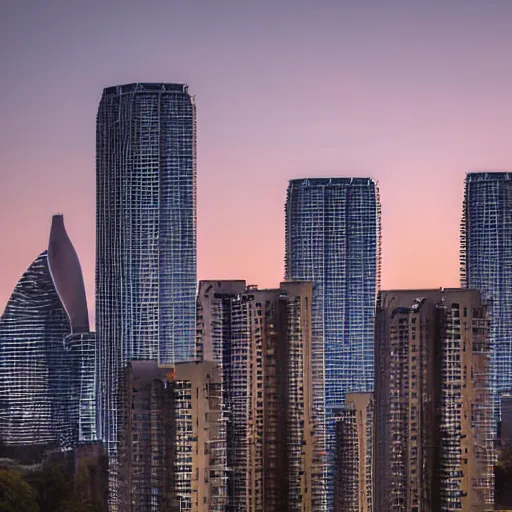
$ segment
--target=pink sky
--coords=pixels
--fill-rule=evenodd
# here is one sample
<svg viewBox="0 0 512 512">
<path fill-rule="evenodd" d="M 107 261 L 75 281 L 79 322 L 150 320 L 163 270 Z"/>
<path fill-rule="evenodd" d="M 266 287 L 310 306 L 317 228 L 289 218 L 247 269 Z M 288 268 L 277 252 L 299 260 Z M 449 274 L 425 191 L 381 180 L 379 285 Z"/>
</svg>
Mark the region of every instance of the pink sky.
<svg viewBox="0 0 512 512">
<path fill-rule="evenodd" d="M 458 286 L 458 234 L 465 171 L 512 168 L 511 122 L 512 118 L 512 1 L 434 1 L 415 6 L 405 1 L 269 1 L 250 2 L 191 0 L 73 2 L 50 0 L 46 2 L 6 0 L 0 8 L 0 60 L 2 64 L 0 106 L 0 240 L 0 308 L 5 304 L 20 275 L 46 246 L 52 213 L 64 213 L 68 232 L 80 256 L 90 302 L 94 295 L 95 199 L 95 117 L 102 87 L 135 81 L 187 82 L 196 97 L 198 109 L 198 278 L 242 278 L 262 286 L 275 286 L 283 277 L 285 191 L 289 178 L 312 176 L 371 176 L 379 182 L 383 214 L 383 288 Z"/>
</svg>

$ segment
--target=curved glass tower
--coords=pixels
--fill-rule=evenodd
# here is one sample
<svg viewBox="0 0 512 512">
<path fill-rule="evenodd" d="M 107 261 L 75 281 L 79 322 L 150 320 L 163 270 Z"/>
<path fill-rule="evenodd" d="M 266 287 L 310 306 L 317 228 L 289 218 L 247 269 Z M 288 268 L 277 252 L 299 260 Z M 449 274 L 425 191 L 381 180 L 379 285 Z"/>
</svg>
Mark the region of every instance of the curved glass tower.
<svg viewBox="0 0 512 512">
<path fill-rule="evenodd" d="M 314 362 L 315 381 L 324 383 L 322 389 L 317 389 L 315 400 L 316 416 L 322 417 L 325 410 L 327 508 L 331 509 L 333 493 L 333 461 L 335 450 L 335 414 L 343 405 L 347 393 L 372 391 L 374 371 L 374 323 L 376 296 L 380 283 L 380 203 L 376 182 L 367 178 L 291 179 L 288 188 L 286 206 L 286 236 L 285 279 L 290 280 L 309 280 L 314 282 L 313 303 L 313 343 L 320 345 L 319 353 L 323 353 L 323 360 Z"/>
<path fill-rule="evenodd" d="M 477 172 L 466 174 L 465 189 L 461 227 L 461 286 L 479 290 L 484 298 L 491 305 L 491 343 L 492 369 L 491 382 L 495 403 L 496 419 L 499 420 L 499 403 L 501 394 L 512 390 L 512 172 Z"/>
<path fill-rule="evenodd" d="M 111 469 L 115 472 L 115 457 L 117 442 L 118 381 L 120 369 L 132 360 L 155 360 L 163 364 L 192 360 L 194 351 L 196 286 L 196 128 L 194 99 L 189 93 L 186 84 L 136 83 L 105 88 L 97 115 L 97 254 L 96 273 L 96 320 L 99 349 L 102 421 L 102 435 L 109 448 Z"/>
<path fill-rule="evenodd" d="M 65 340 L 80 333 L 94 346 L 94 333 L 90 333 L 84 285 L 79 260 L 64 227 L 63 216 L 53 216 L 48 250 L 40 254 L 23 275 L 13 291 L 0 322 L 0 439 L 8 445 L 49 445 L 67 449 L 80 442 L 96 440 L 96 421 L 94 351 L 84 349 L 84 343 L 69 344 Z"/>
</svg>

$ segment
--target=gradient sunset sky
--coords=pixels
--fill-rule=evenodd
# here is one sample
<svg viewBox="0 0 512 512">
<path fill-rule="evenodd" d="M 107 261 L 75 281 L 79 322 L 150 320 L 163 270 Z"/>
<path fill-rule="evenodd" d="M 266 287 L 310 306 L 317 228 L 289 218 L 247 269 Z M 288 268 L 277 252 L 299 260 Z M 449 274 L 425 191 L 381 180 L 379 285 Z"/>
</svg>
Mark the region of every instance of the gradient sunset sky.
<svg viewBox="0 0 512 512">
<path fill-rule="evenodd" d="M 512 168 L 512 0 L 349 1 L 337 0 L 179 0 L 143 1 L 3 0 L 0 4 L 0 210 L 0 312 L 20 276 L 36 256 L 46 248 L 52 213 L 64 213 L 67 230 L 81 258 L 91 310 L 94 292 L 95 223 L 95 116 L 103 87 L 139 81 L 186 82 L 196 96 L 198 121 L 198 278 L 243 278 L 262 287 L 275 286 L 283 277 L 285 191 L 290 178 L 314 176 L 371 176 L 379 182 L 383 215 L 383 288 L 458 286 L 459 260 L 459 227 L 464 175 L 468 171 Z"/>
</svg>

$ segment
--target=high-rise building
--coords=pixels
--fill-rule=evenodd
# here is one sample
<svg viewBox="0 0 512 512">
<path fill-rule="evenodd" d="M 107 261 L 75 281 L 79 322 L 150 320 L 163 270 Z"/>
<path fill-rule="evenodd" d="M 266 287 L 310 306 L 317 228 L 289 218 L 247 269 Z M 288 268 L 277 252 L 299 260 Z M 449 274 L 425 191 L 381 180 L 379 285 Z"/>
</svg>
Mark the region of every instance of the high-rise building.
<svg viewBox="0 0 512 512">
<path fill-rule="evenodd" d="M 296 179 L 289 182 L 286 203 L 286 239 L 285 280 L 309 280 L 314 283 L 313 304 L 313 344 L 324 352 L 323 358 L 316 361 L 313 371 L 316 381 L 324 380 L 324 385 L 315 391 L 314 403 L 315 417 L 325 417 L 325 430 L 327 441 L 327 460 L 326 473 L 328 508 L 332 510 L 333 486 L 333 467 L 335 448 L 335 413 L 343 404 L 347 393 L 373 391 L 373 355 L 374 321 L 376 294 L 380 285 L 380 205 L 377 185 L 373 180 L 366 178 L 328 178 L 324 179 Z"/>
<path fill-rule="evenodd" d="M 62 215 L 55 215 L 52 221 L 48 250 L 40 254 L 19 280 L 9 300 L 0 322 L 0 439 L 8 446 L 48 446 L 65 449 L 73 447 L 79 443 L 96 440 L 96 403 L 94 333 L 89 332 L 89 323 L 84 284 L 79 260 L 65 229 Z"/>
<path fill-rule="evenodd" d="M 220 375 L 216 364 L 212 362 L 178 363 L 174 366 L 160 365 L 154 361 L 133 361 L 122 372 L 120 396 L 120 423 L 119 452 L 120 510 L 127 512 L 145 512 L 151 510 L 164 510 L 172 512 L 224 512 L 226 503 L 226 457 L 225 430 L 222 425 L 222 391 Z"/>
<path fill-rule="evenodd" d="M 465 189 L 461 227 L 461 286 L 479 290 L 491 307 L 492 385 L 495 407 L 496 425 L 499 419 L 500 394 L 512 390 L 512 172 L 477 172 L 466 174 Z"/>
<path fill-rule="evenodd" d="M 337 413 L 336 434 L 336 446 L 334 498 L 334 512 L 373 512 L 373 490 L 374 480 L 373 475 L 374 453 L 374 401 L 372 392 L 347 394 L 344 407 Z"/>
<path fill-rule="evenodd" d="M 319 429 L 313 406 L 314 391 L 322 384 L 315 382 L 313 363 L 322 357 L 322 351 L 314 352 L 319 349 L 312 344 L 312 318 L 313 284 L 309 282 L 290 282 L 281 283 L 279 300 L 280 310 L 276 325 L 278 335 L 276 353 L 275 371 L 277 387 L 278 432 L 283 431 L 285 440 L 284 451 L 284 507 L 277 509 L 292 512 L 309 512 L 320 510 L 324 501 L 324 495 L 322 482 L 323 472 L 323 453 L 325 449 L 322 438 L 318 437 Z M 279 420 L 284 414 L 284 421 Z M 276 462 L 278 469 L 280 461 Z"/>
<path fill-rule="evenodd" d="M 195 351 L 195 358 L 200 361 L 215 361 L 222 370 L 224 348 L 230 340 L 229 322 L 227 314 L 229 310 L 232 299 L 244 293 L 246 289 L 246 280 L 228 280 L 208 281 L 199 281 L 197 300 L 197 327 Z"/>
<path fill-rule="evenodd" d="M 312 367 L 316 356 L 311 341 L 311 316 L 312 284 L 307 282 L 288 282 L 273 290 L 259 290 L 253 286 L 246 287 L 245 281 L 204 281 L 199 284 L 197 353 L 199 358 L 214 358 L 222 371 L 225 414 L 227 422 L 228 510 L 232 512 L 316 511 L 322 501 L 322 446 L 319 442 L 312 401 L 314 382 Z"/>
<path fill-rule="evenodd" d="M 99 353 L 102 423 L 102 438 L 106 441 L 110 458 L 112 507 L 118 499 L 115 488 L 117 428 L 117 388 L 120 371 L 131 360 L 154 360 L 166 365 L 193 359 L 195 331 L 196 271 L 196 134 L 195 103 L 185 84 L 136 83 L 106 88 L 103 92 L 97 116 L 97 250 L 96 273 L 96 319 Z"/>
<path fill-rule="evenodd" d="M 98 441 L 98 429 L 99 417 L 97 405 L 97 394 L 98 390 L 97 379 L 97 355 L 96 336 L 94 332 L 76 332 L 68 335 L 64 340 L 65 349 L 72 355 L 73 364 L 67 364 L 62 369 L 62 373 L 68 373 L 69 381 L 74 384 L 69 386 L 69 396 L 76 405 L 67 411 L 72 424 L 77 426 L 78 430 L 76 433 L 79 443 L 94 443 Z"/>
<path fill-rule="evenodd" d="M 501 395 L 500 402 L 501 417 L 500 424 L 500 434 L 499 438 L 500 442 L 502 448 L 512 447 L 512 393 L 504 393 Z"/>
<path fill-rule="evenodd" d="M 477 290 L 448 289 L 444 290 L 409 290 L 380 292 L 376 319 L 375 444 L 375 511 L 382 512 L 493 511 L 493 464 L 494 460 L 492 403 L 489 381 L 490 363 L 489 320 L 486 307 Z"/>
</svg>

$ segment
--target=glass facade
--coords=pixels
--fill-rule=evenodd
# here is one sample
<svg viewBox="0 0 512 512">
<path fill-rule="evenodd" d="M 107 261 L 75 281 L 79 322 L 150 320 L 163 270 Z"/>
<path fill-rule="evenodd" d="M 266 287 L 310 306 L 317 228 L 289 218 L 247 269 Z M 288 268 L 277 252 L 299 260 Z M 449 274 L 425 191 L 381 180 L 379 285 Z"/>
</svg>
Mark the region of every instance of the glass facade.
<svg viewBox="0 0 512 512">
<path fill-rule="evenodd" d="M 333 493 L 333 461 L 335 449 L 335 413 L 343 404 L 347 393 L 372 391 L 374 370 L 373 356 L 374 321 L 376 294 L 380 285 L 380 205 L 377 185 L 373 180 L 365 178 L 292 179 L 288 187 L 286 207 L 286 236 L 285 279 L 290 280 L 311 280 L 314 284 L 312 312 L 313 318 L 313 345 L 320 345 L 324 358 L 313 363 L 313 374 L 323 373 L 323 388 L 317 390 L 314 397 L 316 416 L 321 418 L 325 413 L 325 426 L 327 463 L 325 477 L 327 485 L 327 507 L 331 509 Z M 315 381 L 319 382 L 319 376 L 315 375 Z"/>
<path fill-rule="evenodd" d="M 130 360 L 155 360 L 162 364 L 170 364 L 193 359 L 195 326 L 196 260 L 196 127 L 194 98 L 190 95 L 186 84 L 138 83 L 111 87 L 104 90 L 97 116 L 97 249 L 96 276 L 96 321 L 99 352 L 102 422 L 102 436 L 109 447 L 111 468 L 115 466 L 114 456 L 117 442 L 117 395 L 119 371 Z"/>
<path fill-rule="evenodd" d="M 499 418 L 499 397 L 512 389 L 512 173 L 504 172 L 467 173 L 465 184 L 465 190 L 461 228 L 461 286 L 479 290 L 483 298 L 491 305 L 491 325 L 492 369 L 491 382 L 496 412 L 496 419 Z"/>
<path fill-rule="evenodd" d="M 64 340 L 65 348 L 69 353 L 69 358 L 73 363 L 62 370 L 71 373 L 69 380 L 71 384 L 68 391 L 68 395 L 72 401 L 69 415 L 77 429 L 76 434 L 80 443 L 90 443 L 98 440 L 97 422 L 98 416 L 96 394 L 97 389 L 95 375 L 97 366 L 96 359 L 96 337 L 94 332 L 87 333 L 76 333 L 68 335 Z"/>
<path fill-rule="evenodd" d="M 66 409 L 66 378 L 62 379 L 59 371 L 65 362 L 66 355 L 63 342 L 65 336 L 71 332 L 70 323 L 57 293 L 49 270 L 46 250 L 34 261 L 23 275 L 13 291 L 0 322 L 0 437 L 6 444 L 35 445 L 40 444 L 59 445 L 62 437 L 66 438 L 68 434 L 62 428 L 64 420 L 62 416 Z"/>
<path fill-rule="evenodd" d="M 62 216 L 54 216 L 51 231 L 48 251 L 41 253 L 22 276 L 12 293 L 0 322 L 0 439 L 8 445 L 47 445 L 64 449 L 72 448 L 81 442 L 96 440 L 95 361 L 94 333 L 88 332 L 88 316 L 81 270 L 78 258 L 64 228 Z M 67 341 L 79 337 L 88 340 L 88 350 Z M 81 388 L 87 388 L 89 409 L 85 411 Z M 80 427 L 85 423 L 89 425 L 87 430 Z"/>
</svg>

